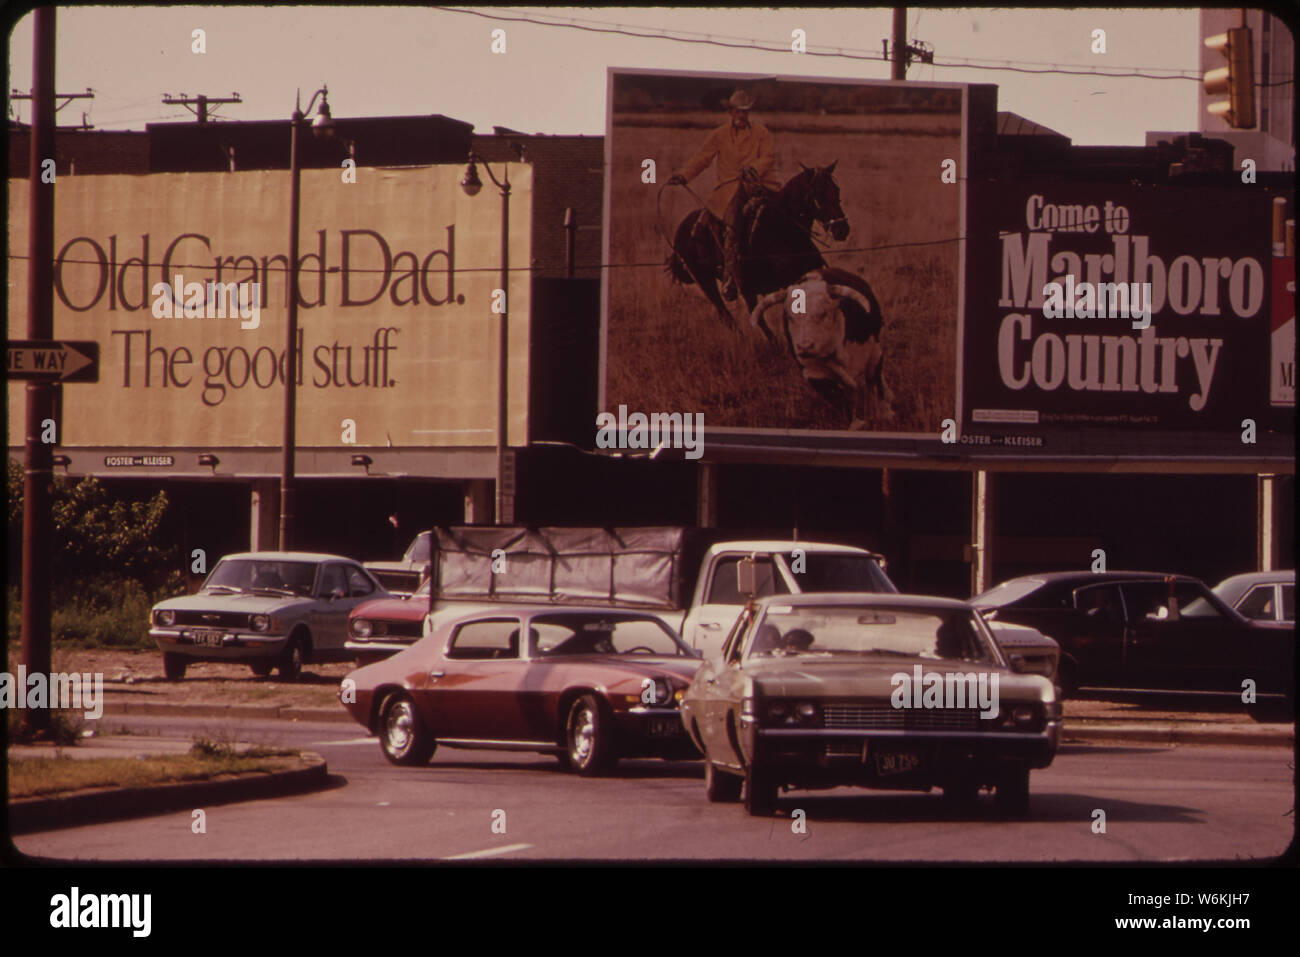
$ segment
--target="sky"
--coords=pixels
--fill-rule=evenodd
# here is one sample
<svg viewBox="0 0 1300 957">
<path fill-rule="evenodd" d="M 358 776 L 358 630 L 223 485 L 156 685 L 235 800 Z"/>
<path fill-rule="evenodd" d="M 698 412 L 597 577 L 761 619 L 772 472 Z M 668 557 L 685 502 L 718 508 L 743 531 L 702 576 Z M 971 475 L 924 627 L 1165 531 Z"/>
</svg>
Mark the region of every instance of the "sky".
<svg viewBox="0 0 1300 957">
<path fill-rule="evenodd" d="M 482 133 L 498 124 L 531 133 L 600 135 L 605 131 L 606 70 L 613 67 L 811 77 L 889 78 L 889 65 L 878 59 L 819 56 L 830 51 L 879 58 L 882 38 L 891 36 L 891 10 L 879 8 L 362 7 L 59 7 L 57 18 L 56 86 L 60 94 L 94 89 L 95 99 L 72 101 L 59 115 L 60 125 L 86 120 L 99 129 L 144 129 L 145 123 L 194 119 L 184 107 L 162 105 L 162 94 L 225 97 L 237 91 L 244 102 L 219 108 L 221 120 L 288 119 L 299 88 L 305 101 L 325 84 L 334 117 L 440 114 L 471 122 Z M 1071 137 L 1076 145 L 1142 145 L 1147 130 L 1176 131 L 1197 129 L 1198 12 L 1194 10 L 910 8 L 908 38 L 931 44 L 937 64 L 911 66 L 911 81 L 997 83 L 999 109 L 1012 111 Z M 9 37 L 10 89 L 31 91 L 32 19 L 30 13 L 15 25 Z M 740 48 L 654 37 L 640 38 L 511 20 L 520 17 L 732 43 Z M 1184 74 L 1192 79 L 1152 79 L 993 70 L 1008 65 L 1030 70 L 1051 69 Z M 10 102 L 10 117 L 30 120 L 30 102 Z M 791 51 L 794 30 L 804 30 L 807 54 Z M 205 53 L 192 52 L 195 29 L 205 30 Z M 493 52 L 493 30 L 504 30 L 504 52 Z M 1105 52 L 1094 52 L 1097 30 L 1104 31 Z M 974 60 L 984 67 L 939 65 Z"/>
</svg>

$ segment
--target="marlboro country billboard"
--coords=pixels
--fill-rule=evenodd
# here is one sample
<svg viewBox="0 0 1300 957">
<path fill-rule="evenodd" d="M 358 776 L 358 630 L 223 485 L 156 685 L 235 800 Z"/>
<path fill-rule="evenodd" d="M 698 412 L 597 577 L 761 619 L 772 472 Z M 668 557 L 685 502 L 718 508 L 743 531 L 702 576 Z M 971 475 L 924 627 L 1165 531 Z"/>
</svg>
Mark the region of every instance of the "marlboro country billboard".
<svg viewBox="0 0 1300 957">
<path fill-rule="evenodd" d="M 278 447 L 282 437 L 288 289 L 289 174 L 282 171 L 60 177 L 57 185 L 54 280 L 56 337 L 100 343 L 100 381 L 63 387 L 63 447 Z M 342 182 L 339 170 L 303 170 L 297 355 L 298 441 L 304 447 L 339 447 L 346 419 L 355 423 L 355 444 L 406 447 L 493 445 L 496 425 L 497 314 L 492 311 L 500 261 L 500 201 L 494 194 L 468 198 L 459 186 L 463 165 L 404 169 L 359 169 L 354 182 Z M 510 442 L 523 445 L 528 388 L 529 282 L 520 278 L 509 291 Z M 28 182 L 10 179 L 9 339 L 25 338 Z M 511 168 L 511 262 L 530 260 L 531 166 Z M 23 384 L 9 384 L 9 435 L 23 435 Z"/>
<path fill-rule="evenodd" d="M 1259 187 L 1184 188 L 1048 181 L 972 184 L 963 373 L 963 431 L 977 433 L 1019 427 L 1035 432 L 1100 428 L 1134 432 L 1200 430 L 1239 434 L 1247 417 L 1261 429 L 1289 428 L 1270 387 L 1272 343 L 1270 196 Z"/>
</svg>

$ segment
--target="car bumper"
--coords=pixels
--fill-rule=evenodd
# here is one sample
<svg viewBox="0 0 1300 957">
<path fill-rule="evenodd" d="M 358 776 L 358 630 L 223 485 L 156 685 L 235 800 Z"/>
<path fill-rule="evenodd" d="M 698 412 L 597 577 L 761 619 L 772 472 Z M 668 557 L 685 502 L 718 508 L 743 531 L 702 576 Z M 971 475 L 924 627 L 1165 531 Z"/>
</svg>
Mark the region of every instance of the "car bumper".
<svg viewBox="0 0 1300 957">
<path fill-rule="evenodd" d="M 1043 769 L 1053 762 L 1059 743 L 1062 722 L 1054 718 L 1039 732 L 974 731 L 970 732 L 869 729 L 857 730 L 744 727 L 740 738 L 746 762 L 777 777 L 781 782 L 799 786 L 824 786 L 849 785 L 902 788 L 940 786 L 956 778 L 973 778 L 984 784 L 993 784 L 1001 770 L 1014 766 Z"/>
<path fill-rule="evenodd" d="M 220 645 L 195 643 L 187 628 L 152 628 L 149 632 L 160 651 L 169 654 L 178 654 L 191 659 L 217 661 L 254 661 L 278 658 L 284 652 L 289 636 L 282 634 L 265 634 L 245 632 L 235 630 L 223 632 Z"/>
<path fill-rule="evenodd" d="M 702 757 L 684 728 L 680 711 L 674 708 L 638 707 L 614 713 L 618 731 L 620 755 L 628 757 L 659 757 L 679 759 L 695 759 Z"/>
</svg>

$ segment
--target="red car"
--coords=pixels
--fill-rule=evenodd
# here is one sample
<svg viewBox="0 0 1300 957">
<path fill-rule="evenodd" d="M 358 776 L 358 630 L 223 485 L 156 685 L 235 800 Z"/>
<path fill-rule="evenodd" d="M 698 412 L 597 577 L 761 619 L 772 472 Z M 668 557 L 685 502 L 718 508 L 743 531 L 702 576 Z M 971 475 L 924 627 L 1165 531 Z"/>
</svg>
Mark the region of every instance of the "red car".
<svg viewBox="0 0 1300 957">
<path fill-rule="evenodd" d="M 384 756 L 397 765 L 425 764 L 439 746 L 553 753 L 564 766 L 584 776 L 606 772 L 621 757 L 698 758 L 699 754 L 681 723 L 680 700 L 702 662 L 665 623 L 652 614 L 583 606 L 525 605 L 488 609 L 455 618 L 396 655 L 354 670 L 343 682 L 339 699 L 357 721 L 379 737 Z"/>
<path fill-rule="evenodd" d="M 424 619 L 429 610 L 430 580 L 426 578 L 412 595 L 390 595 L 358 605 L 349 615 L 347 640 L 344 647 L 363 665 L 386 657 L 411 645 L 422 636 Z"/>
</svg>

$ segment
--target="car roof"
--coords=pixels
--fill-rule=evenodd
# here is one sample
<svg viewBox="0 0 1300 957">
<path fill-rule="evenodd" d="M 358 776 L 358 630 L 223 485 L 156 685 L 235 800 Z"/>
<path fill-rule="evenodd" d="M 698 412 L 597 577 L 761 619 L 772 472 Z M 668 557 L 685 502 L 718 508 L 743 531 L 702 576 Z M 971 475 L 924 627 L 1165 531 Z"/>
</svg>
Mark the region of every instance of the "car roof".
<svg viewBox="0 0 1300 957">
<path fill-rule="evenodd" d="M 773 605 L 812 606 L 827 606 L 884 605 L 922 609 L 929 608 L 933 609 L 974 611 L 974 606 L 968 601 L 937 596 L 855 592 L 826 592 L 768 596 L 755 601 L 759 606 L 766 607 Z"/>
<path fill-rule="evenodd" d="M 1023 582 L 1036 582 L 1042 584 L 1054 584 L 1072 581 L 1090 581 L 1105 582 L 1125 579 L 1160 580 L 1171 577 L 1180 580 L 1201 581 L 1193 576 L 1181 573 L 1167 572 L 1111 570 L 1100 572 L 1093 572 L 1089 570 L 1054 572 L 1021 576 L 998 583 L 995 587 Z"/>
<path fill-rule="evenodd" d="M 846 545 L 799 541 L 787 539 L 756 539 L 754 540 L 730 540 L 713 544 L 709 549 L 709 553 L 730 552 L 787 552 L 795 548 L 799 548 L 824 553 L 864 555 L 876 557 L 876 553 L 859 547 Z"/>
<path fill-rule="evenodd" d="M 324 553 L 285 551 L 259 551 L 255 552 L 234 553 L 223 556 L 221 560 L 230 559 L 248 559 L 315 562 L 330 561 L 346 561 L 355 564 L 361 564 L 354 559 L 339 555 Z"/>
<path fill-rule="evenodd" d="M 1217 585 L 1215 590 L 1227 586 L 1295 582 L 1295 569 L 1287 570 L 1248 572 L 1228 577 Z"/>
</svg>

